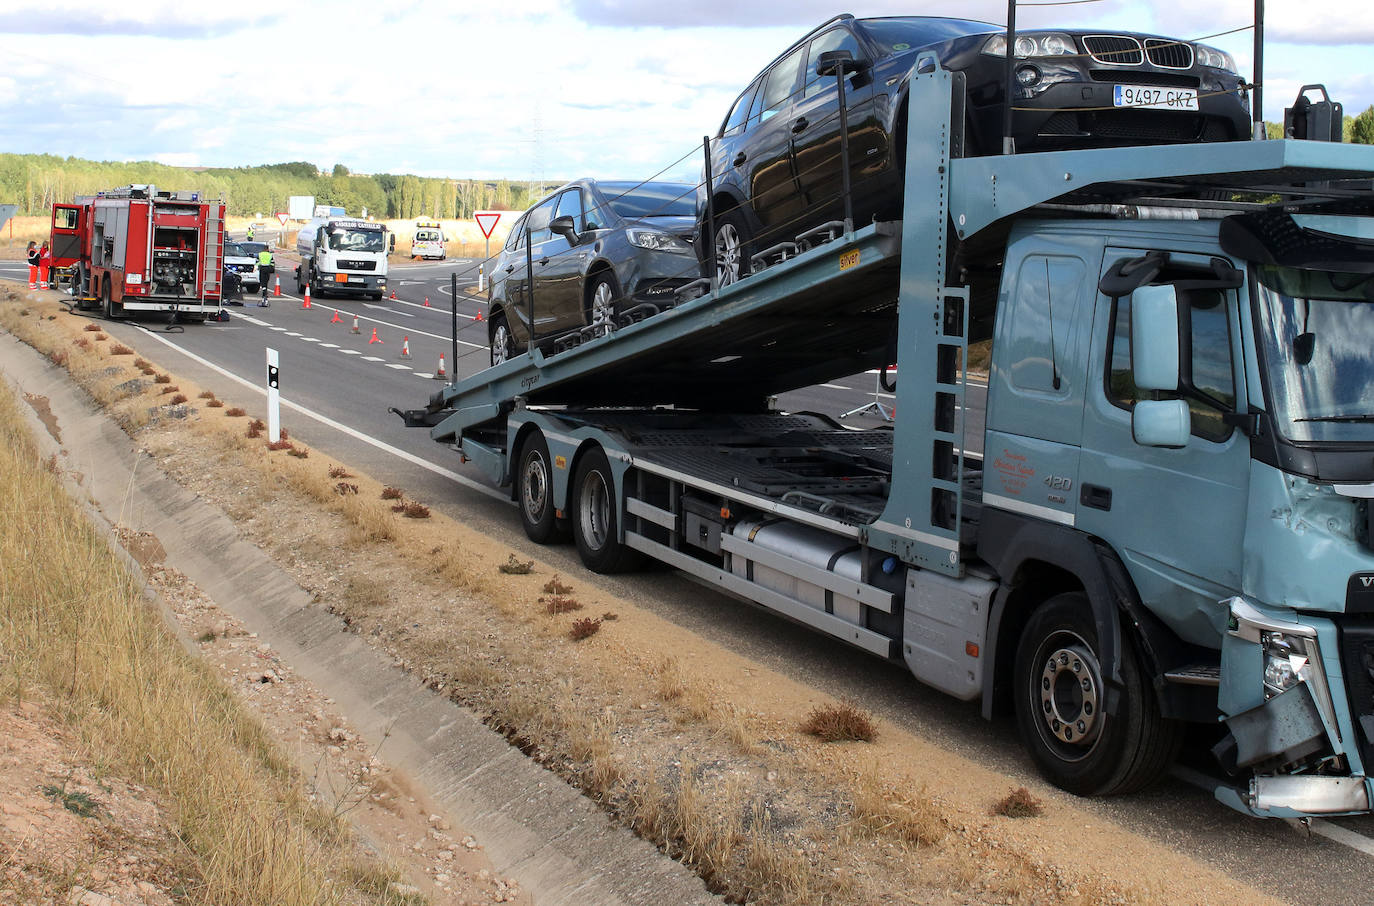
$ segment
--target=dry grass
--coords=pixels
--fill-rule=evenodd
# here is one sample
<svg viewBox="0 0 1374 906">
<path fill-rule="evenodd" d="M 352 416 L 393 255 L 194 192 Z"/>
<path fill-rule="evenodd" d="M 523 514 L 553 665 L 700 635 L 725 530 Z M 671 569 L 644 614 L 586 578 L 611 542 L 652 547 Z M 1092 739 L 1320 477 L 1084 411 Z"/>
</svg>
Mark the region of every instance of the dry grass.
<svg viewBox="0 0 1374 906">
<path fill-rule="evenodd" d="M 231 407 L 226 410 L 225 415 L 229 417 L 242 417 L 246 415 L 246 411 L 240 407 Z"/>
<path fill-rule="evenodd" d="M 287 451 L 288 455 L 301 459 L 309 458 L 309 450 L 292 446 Z"/>
<path fill-rule="evenodd" d="M 154 377 L 154 382 L 157 384 L 170 384 L 172 379 L 169 374 L 160 374 Z"/>
<path fill-rule="evenodd" d="M 294 445 L 289 441 L 283 438 L 279 440 L 269 442 L 265 445 L 268 450 L 273 452 L 284 451 L 288 451 L 294 449 Z"/>
<path fill-rule="evenodd" d="M 403 498 L 403 493 L 400 489 L 392 487 L 384 487 L 381 492 L 381 499 L 386 500 L 399 500 Z"/>
<path fill-rule="evenodd" d="M 173 405 L 179 405 L 188 402 L 188 397 L 184 394 L 178 393 L 173 396 L 169 402 Z"/>
<path fill-rule="evenodd" d="M 909 844 L 923 846 L 935 845 L 945 838 L 947 830 L 941 816 L 941 809 L 920 790 L 915 798 L 890 789 L 880 765 L 875 762 L 859 778 L 852 792 L 853 827 L 868 836 L 895 838 Z"/>
<path fill-rule="evenodd" d="M 354 477 L 346 468 L 338 465 L 331 465 L 328 471 L 329 477 L 337 479 L 351 478 Z"/>
<path fill-rule="evenodd" d="M 134 350 L 129 347 L 122 344 L 115 344 L 110 348 L 109 353 L 113 356 L 125 356 L 134 354 Z"/>
<path fill-rule="evenodd" d="M 1044 812 L 1043 804 L 1023 786 L 1012 791 L 1006 796 L 995 804 L 991 810 L 992 814 L 1012 818 L 1038 817 Z"/>
<path fill-rule="evenodd" d="M 507 562 L 499 565 L 498 569 L 500 573 L 513 575 L 525 575 L 533 572 L 533 561 L 522 561 L 518 559 L 514 553 L 509 554 Z"/>
<path fill-rule="evenodd" d="M 877 730 L 873 719 L 869 713 L 848 701 L 815 707 L 799 727 L 802 732 L 815 736 L 826 742 L 853 741 L 871 742 L 876 738 Z"/>
<path fill-rule="evenodd" d="M 212 391 L 206 390 L 202 390 L 198 395 L 199 399 L 211 400 L 215 399 L 215 395 Z"/>
<path fill-rule="evenodd" d="M 602 622 L 599 618 L 581 618 L 574 621 L 569 630 L 569 636 L 574 641 L 580 641 L 589 638 L 601 630 Z"/>
<path fill-rule="evenodd" d="M 544 605 L 545 611 L 552 616 L 582 609 L 583 605 L 574 598 L 560 594 L 554 594 L 546 597 L 541 596 L 538 601 Z"/>
<path fill-rule="evenodd" d="M 240 709 L 233 695 L 165 629 L 159 613 L 144 601 L 139 587 L 38 457 L 14 398 L 0 390 L 0 493 L 9 502 L 0 540 L 0 701 L 18 702 L 36 685 L 57 704 L 55 709 L 79 736 L 86 757 L 159 790 L 170 810 L 195 875 L 193 900 L 208 903 L 334 904 L 358 895 L 358 886 L 350 881 L 377 868 L 353 863 L 347 826 L 312 805 L 263 729 Z"/>
</svg>

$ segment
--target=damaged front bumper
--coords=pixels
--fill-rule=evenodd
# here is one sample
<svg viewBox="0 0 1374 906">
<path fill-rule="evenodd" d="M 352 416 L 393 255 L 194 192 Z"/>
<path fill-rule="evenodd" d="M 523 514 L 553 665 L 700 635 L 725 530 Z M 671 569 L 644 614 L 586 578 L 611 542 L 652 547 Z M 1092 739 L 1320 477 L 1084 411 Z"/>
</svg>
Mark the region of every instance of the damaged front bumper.
<svg viewBox="0 0 1374 906">
<path fill-rule="evenodd" d="M 1237 596 L 1225 602 L 1229 609 L 1228 631 L 1223 646 L 1223 686 L 1219 700 L 1229 734 L 1213 751 L 1221 765 L 1232 773 L 1252 772 L 1247 788 L 1220 787 L 1216 798 L 1238 810 L 1259 816 L 1286 818 L 1368 812 L 1371 799 L 1370 783 L 1363 774 L 1358 748 L 1350 745 L 1350 723 L 1346 700 L 1334 698 L 1324 659 L 1320 627 L 1267 613 L 1246 599 Z M 1339 669 L 1333 674 L 1339 684 L 1342 675 Z"/>
</svg>

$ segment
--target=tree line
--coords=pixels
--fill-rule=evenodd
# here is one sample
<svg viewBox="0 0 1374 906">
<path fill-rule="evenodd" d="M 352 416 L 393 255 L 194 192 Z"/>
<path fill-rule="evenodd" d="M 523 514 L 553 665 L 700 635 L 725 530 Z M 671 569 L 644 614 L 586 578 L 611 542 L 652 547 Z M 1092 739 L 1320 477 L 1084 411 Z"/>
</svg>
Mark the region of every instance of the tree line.
<svg viewBox="0 0 1374 906">
<path fill-rule="evenodd" d="M 355 174 L 339 163 L 327 174 L 308 161 L 234 168 L 182 168 L 149 161 L 130 162 L 96 161 L 51 155 L 0 153 L 0 202 L 18 204 L 20 214 L 45 215 L 54 203 L 132 184 L 155 184 L 160 190 L 197 191 L 225 199 L 228 215 L 248 216 L 286 210 L 289 196 L 315 196 L 316 203 L 344 207 L 350 214 L 360 215 L 364 209 L 378 219 L 406 219 L 415 218 L 470 219 L 474 210 L 524 210 L 557 183 L 420 177 L 408 174 Z"/>
</svg>

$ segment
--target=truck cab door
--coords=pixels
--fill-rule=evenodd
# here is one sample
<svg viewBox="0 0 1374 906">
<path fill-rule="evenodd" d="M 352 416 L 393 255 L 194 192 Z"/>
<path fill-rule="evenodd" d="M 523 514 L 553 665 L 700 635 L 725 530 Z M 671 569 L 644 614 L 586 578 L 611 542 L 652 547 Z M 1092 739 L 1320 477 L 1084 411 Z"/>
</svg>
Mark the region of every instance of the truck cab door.
<svg viewBox="0 0 1374 906">
<path fill-rule="evenodd" d="M 1097 294 L 1091 357 L 1097 374 L 1085 407 L 1078 497 L 1078 528 L 1107 541 L 1120 556 L 1145 603 L 1187 641 L 1214 646 L 1227 618 L 1220 601 L 1240 591 L 1250 454 L 1250 439 L 1223 419 L 1246 397 L 1239 313 L 1243 288 L 1176 288 L 1180 335 L 1180 387 L 1176 393 L 1142 391 L 1136 387 L 1131 354 L 1131 295 L 1115 299 Z M 1149 446 L 1133 436 L 1133 410 L 1138 400 L 1162 397 L 1186 400 L 1191 428 L 1182 447 Z M 1153 282 L 1167 286 L 1206 277 L 1213 256 L 1172 253 L 1168 265 Z M 1123 260 L 1138 259 L 1148 250 L 1107 248 L 1104 271 Z"/>
<path fill-rule="evenodd" d="M 51 248 L 53 266 L 58 268 L 69 267 L 81 258 L 82 207 L 78 205 L 55 204 L 52 211 Z"/>
</svg>

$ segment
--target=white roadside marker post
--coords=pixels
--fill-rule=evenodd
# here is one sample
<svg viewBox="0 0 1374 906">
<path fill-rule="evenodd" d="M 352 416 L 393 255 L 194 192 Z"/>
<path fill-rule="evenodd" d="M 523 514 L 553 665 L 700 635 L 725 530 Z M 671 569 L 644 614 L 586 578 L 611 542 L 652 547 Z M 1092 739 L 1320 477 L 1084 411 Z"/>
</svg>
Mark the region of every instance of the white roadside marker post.
<svg viewBox="0 0 1374 906">
<path fill-rule="evenodd" d="M 267 348 L 266 353 L 268 398 L 268 434 L 269 442 L 274 443 L 278 442 L 280 438 L 280 414 L 278 353 L 275 349 Z"/>
</svg>

